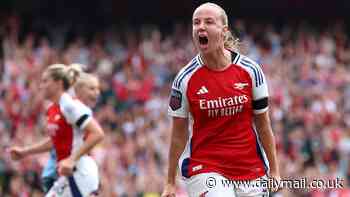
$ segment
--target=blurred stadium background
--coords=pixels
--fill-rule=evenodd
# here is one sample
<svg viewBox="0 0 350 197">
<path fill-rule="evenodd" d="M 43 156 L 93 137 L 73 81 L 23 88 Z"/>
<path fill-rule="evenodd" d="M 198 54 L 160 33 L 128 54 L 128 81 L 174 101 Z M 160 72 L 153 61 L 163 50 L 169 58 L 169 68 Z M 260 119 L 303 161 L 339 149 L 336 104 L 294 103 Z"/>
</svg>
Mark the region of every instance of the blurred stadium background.
<svg viewBox="0 0 350 197">
<path fill-rule="evenodd" d="M 74 1 L 0 0 L 0 7 L 0 196 L 21 197 L 42 196 L 39 181 L 41 170 L 49 154 L 25 158 L 22 162 L 12 162 L 4 149 L 13 144 L 26 144 L 36 141 L 46 134 L 43 130 L 43 99 L 38 91 L 40 73 L 47 65 L 58 62 L 67 63 L 77 62 L 87 65 L 87 71 L 96 73 L 100 77 L 102 94 L 96 110 L 95 115 L 105 129 L 107 138 L 92 152 L 101 169 L 102 187 L 100 197 L 159 197 L 166 170 L 169 141 L 169 119 L 166 113 L 169 89 L 173 78 L 179 69 L 188 62 L 195 53 L 191 41 L 191 17 L 193 9 L 204 1 L 148 1 L 78 0 Z M 242 52 L 260 62 L 269 81 L 272 124 L 277 142 L 281 173 L 283 178 L 298 178 L 302 177 L 328 179 L 343 178 L 345 189 L 310 190 L 298 189 L 283 190 L 273 196 L 306 196 L 319 197 L 350 196 L 349 184 L 350 174 L 349 156 L 350 152 L 350 67 L 349 18 L 345 18 L 350 8 L 350 1 L 342 0 L 325 1 L 307 0 L 240 0 L 230 1 L 215 1 L 226 10 L 230 18 L 231 29 L 241 40 Z M 178 197 L 186 196 L 183 186 L 179 180 Z"/>
</svg>

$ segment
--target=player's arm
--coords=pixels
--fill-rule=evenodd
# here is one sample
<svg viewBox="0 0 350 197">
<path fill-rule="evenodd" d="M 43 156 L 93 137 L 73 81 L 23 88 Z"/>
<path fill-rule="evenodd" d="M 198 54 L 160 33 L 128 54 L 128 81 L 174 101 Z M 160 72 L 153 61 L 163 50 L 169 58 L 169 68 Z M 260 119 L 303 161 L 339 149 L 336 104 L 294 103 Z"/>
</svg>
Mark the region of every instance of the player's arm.
<svg viewBox="0 0 350 197">
<path fill-rule="evenodd" d="M 170 146 L 168 162 L 168 172 L 166 181 L 164 189 L 162 195 L 162 197 L 171 197 L 175 196 L 175 186 L 177 170 L 177 165 L 179 158 L 181 155 L 185 147 L 187 139 L 187 126 L 188 122 L 187 119 L 175 117 L 173 117 L 172 126 L 172 130 Z"/>
<path fill-rule="evenodd" d="M 166 177 L 165 186 L 161 197 L 171 197 L 175 196 L 175 186 L 177 171 L 177 167 L 178 161 L 186 145 L 188 136 L 188 116 L 189 110 L 187 98 L 185 93 L 186 91 L 184 85 L 184 83 L 180 83 L 180 86 L 176 86 L 174 81 L 171 92 L 169 105 L 168 110 L 168 115 L 172 116 L 171 139 L 169 153 L 169 157 L 168 162 L 169 162 L 167 178 Z"/>
<path fill-rule="evenodd" d="M 96 120 L 92 117 L 92 113 L 90 109 L 85 105 L 76 100 L 72 100 L 70 97 L 66 97 L 62 102 L 62 111 L 64 115 L 68 122 L 78 128 L 85 133 L 87 133 L 87 138 L 79 149 L 71 154 L 70 157 L 73 161 L 79 160 L 81 156 L 88 153 L 92 148 L 102 140 L 104 136 L 104 132 Z"/>
<path fill-rule="evenodd" d="M 88 122 L 84 128 L 84 132 L 88 132 L 87 138 L 86 139 L 81 147 L 70 155 L 67 159 L 62 160 L 58 165 L 58 174 L 68 176 L 72 174 L 77 161 L 84 155 L 86 154 L 103 139 L 104 135 L 104 132 L 100 126 L 94 118 L 90 118 Z"/>
<path fill-rule="evenodd" d="M 84 127 L 85 132 L 88 132 L 87 138 L 86 139 L 81 147 L 75 152 L 71 155 L 71 157 L 74 161 L 78 161 L 80 158 L 82 156 L 86 154 L 91 151 L 91 149 L 103 140 L 104 136 L 104 131 L 95 119 L 91 119 L 87 124 L 85 128 Z"/>
<path fill-rule="evenodd" d="M 274 135 L 272 130 L 268 111 L 265 111 L 265 112 L 258 114 L 255 115 L 255 123 L 259 137 L 262 143 L 264 149 L 266 153 L 267 158 L 269 162 L 270 168 L 270 174 L 280 175 L 279 174 L 279 169 L 277 160 L 276 145 Z"/>
<path fill-rule="evenodd" d="M 103 139 L 104 133 L 102 129 L 95 119 L 92 116 L 90 111 L 88 107 L 81 103 L 70 98 L 70 97 L 66 96 L 62 102 L 60 103 L 63 114 L 68 122 L 81 130 L 88 133 L 87 138 L 79 149 L 75 151 L 67 158 L 61 161 L 58 165 L 58 172 L 60 175 L 64 175 L 68 176 L 72 174 L 76 163 L 82 156 L 86 154 L 97 144 Z"/>
<path fill-rule="evenodd" d="M 14 146 L 16 147 L 11 147 L 9 150 L 10 155 L 13 160 L 18 160 L 23 158 L 28 155 L 36 154 L 50 151 L 52 149 L 53 145 L 50 138 L 48 137 L 35 144 L 22 147 Z"/>
<path fill-rule="evenodd" d="M 280 179 L 280 174 L 278 166 L 276 151 L 276 146 L 273 132 L 271 126 L 268 109 L 269 102 L 268 101 L 269 96 L 268 93 L 268 86 L 267 81 L 263 72 L 259 65 L 251 61 L 244 61 L 242 64 L 248 65 L 251 69 L 249 70 L 252 79 L 253 99 L 253 105 L 254 119 L 257 132 L 258 132 L 259 138 L 265 151 L 267 158 L 269 162 L 269 166 L 270 170 L 268 176 L 279 181 Z M 271 188 L 273 192 L 278 188 Z M 250 72 L 254 70 L 256 72 Z"/>
<path fill-rule="evenodd" d="M 175 183 L 176 176 L 177 172 L 177 165 L 179 158 L 184 150 L 187 140 L 188 136 L 187 128 L 188 120 L 183 118 L 174 117 L 172 122 L 172 126 L 171 141 L 169 153 L 169 165 L 168 170 L 167 183 L 170 184 L 174 185 Z"/>
</svg>

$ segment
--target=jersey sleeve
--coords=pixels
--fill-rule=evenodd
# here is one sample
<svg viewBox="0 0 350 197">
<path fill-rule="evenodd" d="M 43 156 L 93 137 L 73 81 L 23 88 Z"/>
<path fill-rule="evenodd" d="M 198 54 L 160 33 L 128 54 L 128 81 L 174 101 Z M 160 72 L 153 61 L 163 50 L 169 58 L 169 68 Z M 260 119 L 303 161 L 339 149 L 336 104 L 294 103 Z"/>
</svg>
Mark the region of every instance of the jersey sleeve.
<svg viewBox="0 0 350 197">
<path fill-rule="evenodd" d="M 188 117 L 188 103 L 186 94 L 186 90 L 183 83 L 178 83 L 177 79 L 176 77 L 173 83 L 170 95 L 168 110 L 168 114 L 173 117 L 177 117 L 186 118 Z"/>
<path fill-rule="evenodd" d="M 71 97 L 67 95 L 63 95 L 61 98 L 60 103 L 60 107 L 63 114 L 69 124 L 73 125 L 82 130 L 85 128 L 88 123 L 92 118 L 92 114 L 90 109 L 86 106 L 77 100 L 72 99 Z"/>
<path fill-rule="evenodd" d="M 261 84 L 257 86 L 253 86 L 253 109 L 255 114 L 259 114 L 264 112 L 268 110 L 268 96 L 269 98 L 268 91 L 268 87 L 265 76 L 260 67 L 259 67 L 261 79 Z"/>
<path fill-rule="evenodd" d="M 168 109 L 168 113 L 170 116 L 177 117 L 185 118 L 189 117 L 189 104 L 187 96 L 187 89 L 188 83 L 191 77 L 196 70 L 202 66 L 202 62 L 199 55 L 198 55 L 192 59 L 188 64 L 181 69 L 175 78 L 173 82 L 171 91 L 170 96 L 169 106 Z"/>
<path fill-rule="evenodd" d="M 259 64 L 258 64 L 253 61 L 246 58 L 242 58 L 240 62 L 244 68 L 248 71 L 252 80 L 252 92 L 253 98 L 252 102 L 254 114 L 259 114 L 264 112 L 268 110 L 268 96 L 269 98 L 268 90 L 268 86 L 265 75 L 264 74 Z"/>
</svg>

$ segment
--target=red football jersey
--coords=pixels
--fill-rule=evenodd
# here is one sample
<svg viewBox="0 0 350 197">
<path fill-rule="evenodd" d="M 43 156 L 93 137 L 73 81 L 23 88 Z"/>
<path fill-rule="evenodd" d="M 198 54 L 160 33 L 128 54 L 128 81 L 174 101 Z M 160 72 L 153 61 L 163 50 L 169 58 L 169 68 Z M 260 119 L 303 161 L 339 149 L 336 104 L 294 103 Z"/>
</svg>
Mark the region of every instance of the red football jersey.
<svg viewBox="0 0 350 197">
<path fill-rule="evenodd" d="M 172 116 L 186 118 L 189 120 L 189 138 L 184 152 L 180 158 L 179 165 L 182 175 L 187 178 L 198 173 L 211 172 L 216 172 L 228 178 L 235 180 L 242 179 L 246 180 L 251 179 L 255 179 L 266 174 L 268 167 L 268 163 L 264 151 L 257 135 L 253 121 L 254 114 L 262 113 L 266 111 L 268 107 L 267 99 L 268 95 L 266 79 L 259 65 L 245 56 L 232 52 L 232 64 L 226 69 L 222 71 L 213 71 L 203 64 L 199 55 L 194 58 L 187 66 L 180 70 L 173 83 L 168 112 Z"/>
</svg>

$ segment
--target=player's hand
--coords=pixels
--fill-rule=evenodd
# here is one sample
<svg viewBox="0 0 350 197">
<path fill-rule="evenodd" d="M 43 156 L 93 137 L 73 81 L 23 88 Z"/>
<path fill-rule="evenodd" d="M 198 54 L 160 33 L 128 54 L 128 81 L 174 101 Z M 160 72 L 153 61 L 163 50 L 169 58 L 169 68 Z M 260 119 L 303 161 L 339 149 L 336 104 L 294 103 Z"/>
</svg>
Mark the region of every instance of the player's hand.
<svg viewBox="0 0 350 197">
<path fill-rule="evenodd" d="M 163 192 L 161 196 L 162 197 L 176 197 L 175 192 L 176 191 L 175 186 L 174 184 L 169 184 L 169 183 L 165 185 Z"/>
<path fill-rule="evenodd" d="M 69 157 L 59 162 L 58 167 L 58 171 L 59 175 L 68 176 L 72 175 L 73 173 L 74 168 L 76 163 L 75 162 L 71 157 Z"/>
<path fill-rule="evenodd" d="M 273 183 L 272 187 L 270 188 L 269 188 L 271 192 L 276 192 L 281 189 L 280 186 L 281 178 L 279 173 L 274 171 L 271 171 L 269 174 L 269 179 L 272 179 Z"/>
<path fill-rule="evenodd" d="M 22 159 L 26 156 L 26 150 L 24 148 L 15 146 L 10 148 L 9 147 L 8 151 L 10 155 L 11 159 L 16 161 Z"/>
</svg>

